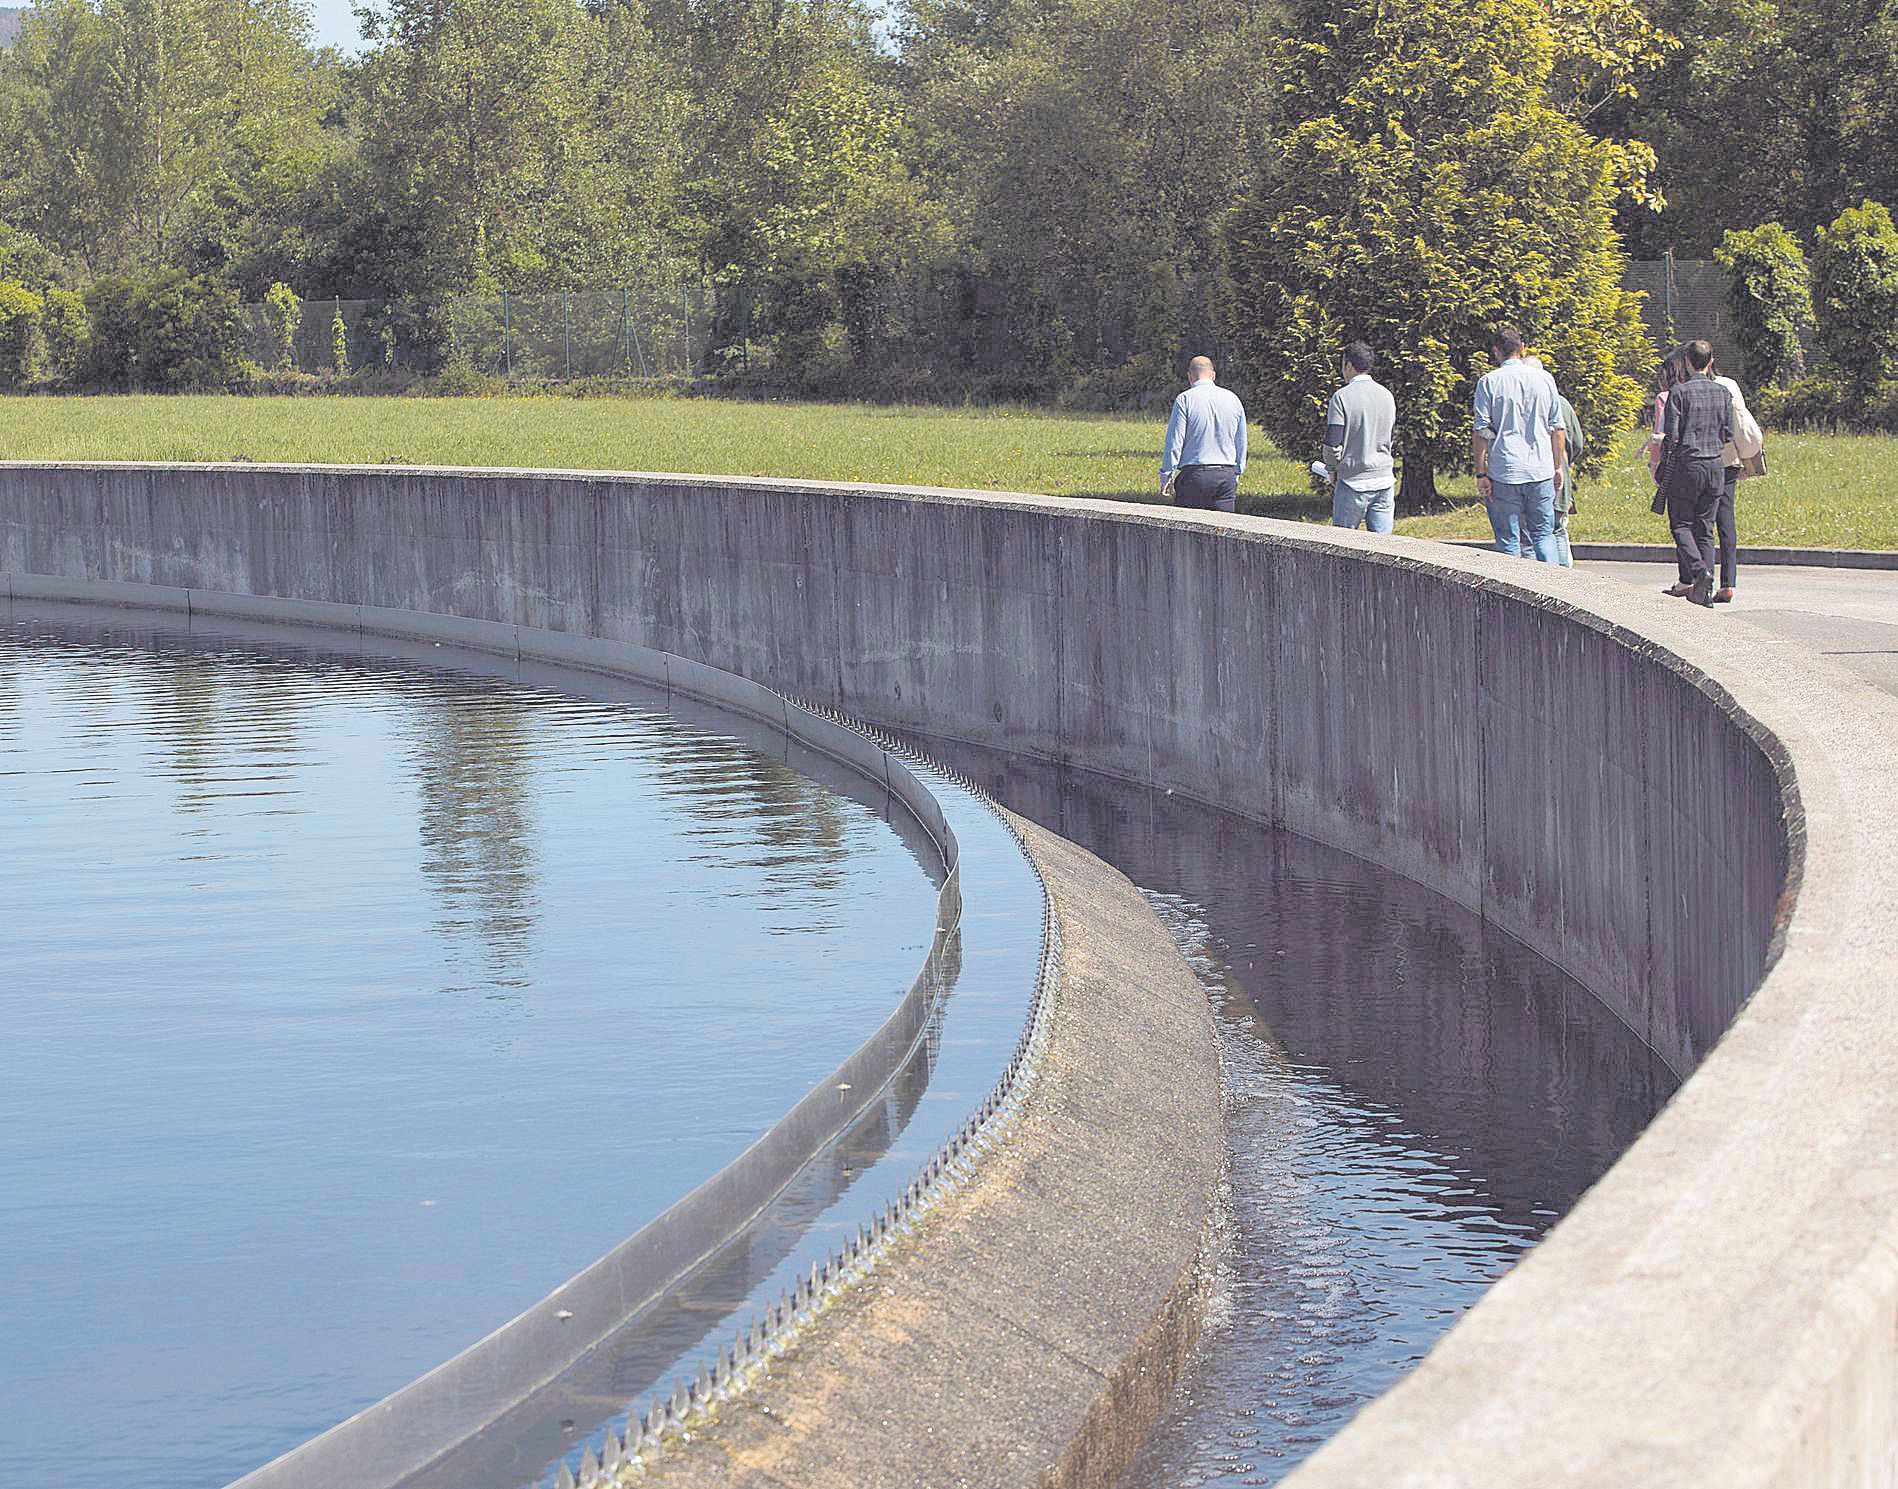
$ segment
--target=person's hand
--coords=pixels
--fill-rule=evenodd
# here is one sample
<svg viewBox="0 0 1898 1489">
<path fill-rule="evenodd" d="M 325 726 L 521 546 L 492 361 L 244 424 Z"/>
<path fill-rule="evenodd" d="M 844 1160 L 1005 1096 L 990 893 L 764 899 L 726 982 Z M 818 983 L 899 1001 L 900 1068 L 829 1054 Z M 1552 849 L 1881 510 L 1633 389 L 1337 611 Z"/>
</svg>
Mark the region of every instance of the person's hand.
<svg viewBox="0 0 1898 1489">
<path fill-rule="evenodd" d="M 1485 473 L 1479 473 L 1476 478 L 1477 489 L 1479 496 L 1487 500 L 1490 494 L 1492 483 L 1491 477 Z"/>
</svg>

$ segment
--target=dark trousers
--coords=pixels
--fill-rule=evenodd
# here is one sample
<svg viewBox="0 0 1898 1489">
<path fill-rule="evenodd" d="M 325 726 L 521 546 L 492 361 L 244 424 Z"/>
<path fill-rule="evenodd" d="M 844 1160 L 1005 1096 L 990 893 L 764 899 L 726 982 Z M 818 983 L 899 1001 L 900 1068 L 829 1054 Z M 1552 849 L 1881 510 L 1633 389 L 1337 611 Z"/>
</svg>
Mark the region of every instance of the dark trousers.
<svg viewBox="0 0 1898 1489">
<path fill-rule="evenodd" d="M 1667 514 L 1676 549 L 1679 582 L 1690 585 L 1701 572 L 1713 573 L 1717 557 L 1715 527 L 1724 481 L 1724 469 L 1719 456 L 1708 459 L 1679 459 L 1670 470 L 1667 485 Z"/>
<path fill-rule="evenodd" d="M 1176 477 L 1174 499 L 1177 507 L 1235 513 L 1238 473 L 1233 465 L 1189 465 L 1180 467 Z"/>
<path fill-rule="evenodd" d="M 1735 508 L 1735 499 L 1741 468 L 1737 466 L 1725 467 L 1723 488 L 1717 508 L 1716 521 L 1720 582 L 1722 587 L 1732 589 L 1737 584 L 1737 528 Z"/>
</svg>

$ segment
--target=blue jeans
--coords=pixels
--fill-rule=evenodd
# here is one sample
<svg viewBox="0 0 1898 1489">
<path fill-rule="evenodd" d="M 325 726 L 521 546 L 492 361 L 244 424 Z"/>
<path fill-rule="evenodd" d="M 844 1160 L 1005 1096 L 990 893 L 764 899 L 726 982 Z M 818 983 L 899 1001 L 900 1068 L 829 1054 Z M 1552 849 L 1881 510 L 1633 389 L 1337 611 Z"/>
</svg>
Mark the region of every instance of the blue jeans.
<svg viewBox="0 0 1898 1489">
<path fill-rule="evenodd" d="M 1561 564 L 1561 549 L 1556 535 L 1554 483 L 1552 479 L 1515 484 L 1492 480 L 1487 508 L 1498 552 L 1515 555 L 1532 554 L 1537 561 L 1552 564 Z"/>
<path fill-rule="evenodd" d="M 1370 532 L 1387 534 L 1392 531 L 1394 515 L 1394 487 L 1387 487 L 1361 492 L 1338 480 L 1333 487 L 1333 526 L 1354 530 L 1362 523 Z"/>
</svg>

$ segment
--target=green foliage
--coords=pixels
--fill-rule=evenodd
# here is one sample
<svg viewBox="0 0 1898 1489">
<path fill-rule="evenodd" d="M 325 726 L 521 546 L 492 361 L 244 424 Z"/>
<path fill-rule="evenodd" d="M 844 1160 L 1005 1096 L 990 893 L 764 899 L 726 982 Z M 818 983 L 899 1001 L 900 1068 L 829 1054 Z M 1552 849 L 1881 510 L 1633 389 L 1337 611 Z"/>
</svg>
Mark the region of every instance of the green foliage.
<svg viewBox="0 0 1898 1489">
<path fill-rule="evenodd" d="M 0 279 L 16 282 L 31 290 L 42 293 L 60 281 L 59 266 L 55 256 L 34 236 L 0 222 Z"/>
<path fill-rule="evenodd" d="M 1657 23 L 1681 39 L 1682 46 L 1635 100 L 1611 104 L 1592 121 L 1599 127 L 1634 134 L 1654 145 L 1661 162 L 1655 177 L 1668 202 L 1663 214 L 1628 214 L 1635 251 L 1654 258 L 1667 246 L 1688 257 L 1709 255 L 1728 227 L 1776 219 L 1803 237 L 1864 196 L 1898 201 L 1898 132 L 1898 13 L 1888 0 L 1649 0 Z"/>
<path fill-rule="evenodd" d="M 1254 411 L 1274 439 L 1290 450 L 1316 445 L 1343 344 L 1359 337 L 1378 347 L 1380 375 L 1396 396 L 1406 506 L 1429 501 L 1436 471 L 1461 463 L 1467 452 L 1473 382 L 1487 366 L 1488 330 L 1504 320 L 1521 326 L 1568 394 L 1590 439 L 1585 469 L 1603 460 L 1636 415 L 1651 359 L 1633 297 L 1619 287 L 1624 262 L 1611 223 L 1617 188 L 1613 153 L 1548 104 L 1545 92 L 1555 48 L 1545 13 L 1535 0 L 1478 0 L 1474 7 L 1446 8 L 1432 0 L 1387 0 L 1376 10 L 1336 12 L 1323 0 L 1301 0 L 1266 62 L 1285 111 L 1280 133 L 1263 154 L 1254 188 L 1225 222 L 1230 281 L 1228 328 L 1252 381 Z"/>
<path fill-rule="evenodd" d="M 1749 382 L 1758 390 L 1799 376 L 1805 370 L 1801 335 L 1813 322 L 1810 269 L 1797 239 L 1776 221 L 1750 230 L 1728 230 L 1714 258 L 1728 278 L 1727 301 Z"/>
<path fill-rule="evenodd" d="M 263 302 L 277 353 L 276 366 L 281 369 L 295 368 L 296 363 L 296 337 L 303 318 L 303 301 L 288 285 L 277 281 L 266 291 Z"/>
<path fill-rule="evenodd" d="M 38 363 L 41 332 L 42 298 L 17 280 L 0 281 L 0 389 L 18 392 L 34 380 Z"/>
<path fill-rule="evenodd" d="M 93 323 L 79 377 L 88 385 L 105 390 L 170 392 L 221 390 L 239 386 L 244 377 L 242 320 L 235 291 L 209 278 L 172 271 L 147 279 L 119 276 L 98 280 L 87 290 L 86 309 Z"/>
<path fill-rule="evenodd" d="M 43 372 L 49 381 L 59 384 L 69 384 L 76 376 L 84 357 L 90 332 L 90 322 L 84 299 L 79 293 L 60 288 L 50 288 L 44 293 L 42 318 Z"/>
<path fill-rule="evenodd" d="M 271 218 L 284 210 L 337 139 L 320 127 L 335 94 L 334 69 L 310 52 L 308 12 L 295 0 L 46 0 L 29 13 L 17 45 L 0 58 L 0 213 L 33 231 L 47 246 L 95 273 L 149 270 L 164 266 L 220 267 L 272 230 Z"/>
<path fill-rule="evenodd" d="M 331 370 L 336 377 L 345 378 L 351 374 L 347 325 L 339 304 L 334 312 L 331 324 Z"/>
<path fill-rule="evenodd" d="M 1841 213 L 1833 222 L 1816 230 L 1813 262 L 1819 337 L 1831 361 L 1855 391 L 1864 392 L 1898 373 L 1898 229 L 1885 205 L 1869 201 Z"/>
</svg>

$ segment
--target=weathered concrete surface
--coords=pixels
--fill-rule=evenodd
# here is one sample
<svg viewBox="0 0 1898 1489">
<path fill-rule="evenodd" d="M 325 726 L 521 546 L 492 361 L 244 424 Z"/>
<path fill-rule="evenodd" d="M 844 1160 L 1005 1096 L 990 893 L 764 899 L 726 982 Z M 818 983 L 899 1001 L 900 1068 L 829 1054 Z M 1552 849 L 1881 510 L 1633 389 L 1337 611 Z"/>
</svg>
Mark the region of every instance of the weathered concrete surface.
<svg viewBox="0 0 1898 1489">
<path fill-rule="evenodd" d="M 710 1431 L 667 1453 L 643 1481 L 678 1489 L 717 1485 L 778 1489 L 850 1489 L 886 1485 L 1107 1489 L 1166 1403 L 1197 1337 L 1207 1276 L 1201 1251 L 1214 1202 L 1221 1147 L 1215 1032 L 1205 995 L 1150 908 L 1126 879 L 1078 848 L 1016 819 L 1053 895 L 1066 944 L 1049 1054 L 1026 1119 L 970 1186 L 926 1220 L 919 1234 L 830 1312 Z"/>
<path fill-rule="evenodd" d="M 1898 695 L 1898 566 L 1888 570 L 1810 566 L 1742 569 L 1736 602 L 1717 611 L 1726 620 L 1759 628 L 1779 641 L 1790 641 L 1832 659 L 1888 694 Z M 1606 575 L 1642 588 L 1661 589 L 1674 580 L 1672 567 L 1638 562 L 1588 563 L 1588 572 Z"/>
<path fill-rule="evenodd" d="M 1306 1467 L 1303 1484 L 1898 1484 L 1898 1164 L 1897 879 L 1898 703 L 1740 624 L 1600 578 L 1414 541 L 1108 503 L 673 477 L 323 469 L 0 467 L 0 572 L 104 579 L 435 612 L 635 642 L 734 671 L 898 728 L 1043 755 L 1182 791 L 1374 859 L 1455 897 L 1575 975 L 1693 1081 L 1626 1159 L 1403 1385 Z"/>
</svg>

